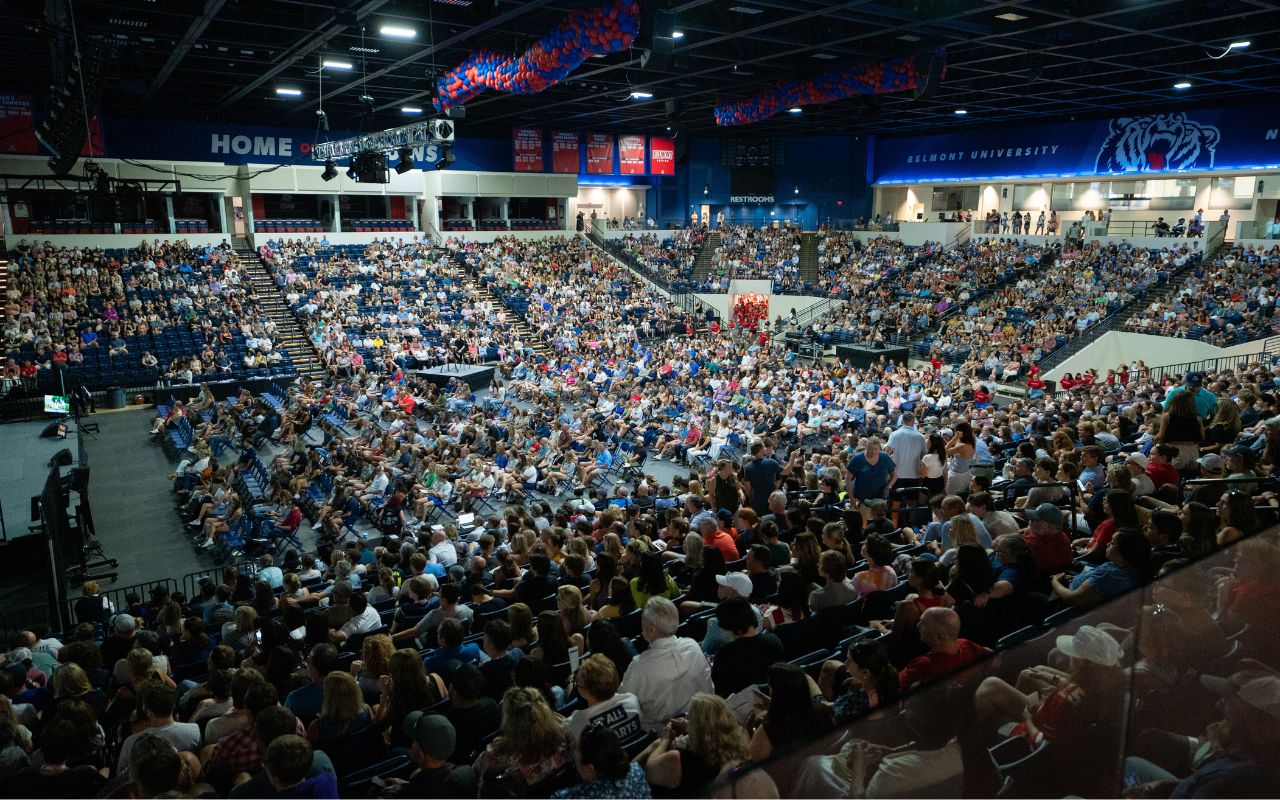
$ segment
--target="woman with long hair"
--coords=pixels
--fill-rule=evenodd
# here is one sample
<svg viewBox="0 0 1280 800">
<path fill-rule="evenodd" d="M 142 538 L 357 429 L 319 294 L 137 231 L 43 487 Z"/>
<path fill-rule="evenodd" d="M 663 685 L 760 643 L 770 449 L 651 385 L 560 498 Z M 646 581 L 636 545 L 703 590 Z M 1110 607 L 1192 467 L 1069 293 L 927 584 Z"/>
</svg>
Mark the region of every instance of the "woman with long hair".
<svg viewBox="0 0 1280 800">
<path fill-rule="evenodd" d="M 537 620 L 537 643 L 530 652 L 530 657 L 541 660 L 549 667 L 569 662 L 569 647 L 576 647 L 580 654 L 584 648 L 581 634 L 574 634 L 572 638 L 567 635 L 558 612 L 549 610 L 539 613 Z"/>
<path fill-rule="evenodd" d="M 1122 489 L 1110 489 L 1103 498 L 1102 509 L 1105 518 L 1095 529 L 1091 538 L 1080 538 L 1073 541 L 1073 546 L 1077 548 L 1082 556 L 1097 564 L 1104 560 L 1107 546 L 1117 530 L 1124 528 L 1141 530 L 1142 526 L 1133 495 Z"/>
<path fill-rule="evenodd" d="M 476 776 L 480 776 L 480 794 L 485 794 L 485 780 L 493 771 L 518 770 L 527 785 L 535 784 L 548 777 L 562 767 L 569 758 L 568 741 L 561 722 L 542 694 L 534 688 L 513 687 L 507 690 L 501 702 L 501 725 L 499 734 L 477 759 L 473 766 Z"/>
<path fill-rule="evenodd" d="M 507 622 L 511 629 L 512 647 L 520 649 L 527 652 L 538 639 L 538 634 L 534 626 L 532 612 L 528 605 L 521 603 L 513 603 L 507 610 Z"/>
<path fill-rule="evenodd" d="M 360 659 L 352 662 L 350 669 L 352 675 L 356 676 L 358 684 L 366 697 L 378 695 L 381 688 L 381 678 L 388 674 L 390 658 L 396 651 L 390 636 L 385 634 L 369 635 L 364 639 Z"/>
<path fill-rule="evenodd" d="M 1239 435 L 1243 427 L 1238 402 L 1231 397 L 1225 396 L 1219 399 L 1215 412 L 1206 429 L 1206 442 L 1200 446 L 1201 452 L 1218 452 L 1234 442 Z"/>
<path fill-rule="evenodd" d="M 636 757 L 635 761 L 644 766 L 647 779 L 653 787 L 662 789 L 675 796 L 695 797 L 708 796 L 710 786 L 724 768 L 744 761 L 747 757 L 748 738 L 725 699 L 712 694 L 699 692 L 691 700 L 687 717 L 678 717 L 667 723 L 658 739 Z"/>
<path fill-rule="evenodd" d="M 623 575 L 616 575 L 610 580 L 608 600 L 599 612 L 599 617 L 603 619 L 616 619 L 629 614 L 635 610 L 634 600 L 629 583 Z"/>
<path fill-rule="evenodd" d="M 1187 558 L 1194 561 L 1204 557 L 1218 549 L 1217 535 L 1219 526 L 1219 518 L 1214 508 L 1197 501 L 1189 501 L 1177 512 L 1184 528 L 1178 542 L 1180 547 Z"/>
<path fill-rule="evenodd" d="M 557 611 L 560 617 L 566 636 L 581 638 L 594 619 L 596 615 L 585 607 L 581 591 L 577 586 L 569 585 L 562 585 L 557 590 Z"/>
<path fill-rule="evenodd" d="M 681 542 L 681 550 L 683 558 L 673 557 L 667 564 L 667 568 L 679 586 L 688 589 L 696 576 L 703 566 L 703 552 L 705 545 L 702 535 L 695 533 L 686 533 Z M 669 555 L 664 551 L 663 556 Z"/>
<path fill-rule="evenodd" d="M 823 696 L 832 702 L 832 712 L 837 724 L 846 724 L 878 708 L 892 704 L 897 700 L 900 688 L 898 674 L 882 642 L 864 640 L 850 644 L 844 662 L 830 660 L 824 663 L 819 681 Z"/>
<path fill-rule="evenodd" d="M 1260 528 L 1257 518 L 1252 498 L 1249 494 L 1241 491 L 1232 490 L 1223 494 L 1216 507 L 1221 524 L 1216 537 L 1217 545 L 1221 547 L 1253 534 Z"/>
<path fill-rule="evenodd" d="M 1173 463 L 1174 467 L 1181 471 L 1189 468 L 1199 456 L 1201 443 L 1207 438 L 1204 424 L 1196 409 L 1195 402 L 1195 392 L 1189 391 L 1176 392 L 1169 400 L 1165 410 L 1161 415 L 1157 424 L 1154 440 L 1157 444 L 1168 444 L 1178 448 L 1178 454 Z"/>
<path fill-rule="evenodd" d="M 808 583 L 798 571 L 788 568 L 780 571 L 777 596 L 774 602 L 765 604 L 760 610 L 766 630 L 772 630 L 781 625 L 801 620 L 809 616 L 809 595 L 810 591 Z"/>
<path fill-rule="evenodd" d="M 426 673 L 421 656 L 416 650 L 405 648 L 393 652 L 388 661 L 386 674 L 379 677 L 379 701 L 373 710 L 373 719 L 380 727 L 385 725 L 390 745 L 394 747 L 410 746 L 411 742 L 402 730 L 404 718 L 412 711 L 430 707 L 448 695 L 443 683 L 438 675 Z"/>
<path fill-rule="evenodd" d="M 825 735 L 833 726 L 831 713 L 825 704 L 815 701 L 814 697 L 821 694 L 806 673 L 796 665 L 779 661 L 768 668 L 769 704 L 762 723 L 750 740 L 747 756 L 755 762 L 769 756 L 777 746 L 795 747 Z"/>
<path fill-rule="evenodd" d="M 679 595 L 680 591 L 673 578 L 665 572 L 660 554 L 655 551 L 647 551 L 640 557 L 638 575 L 630 580 L 629 585 L 635 608 L 642 609 L 651 597 L 658 596 L 671 599 Z"/>
<path fill-rule="evenodd" d="M 869 624 L 882 630 L 894 632 L 895 646 L 906 645 L 899 652 L 912 652 L 919 641 L 916 626 L 924 611 L 943 604 L 945 591 L 942 585 L 942 575 L 936 560 L 918 556 L 910 561 L 907 570 L 907 580 L 912 590 L 902 601 L 896 604 L 894 619 L 885 621 L 873 620 Z"/>
<path fill-rule="evenodd" d="M 233 648 L 238 654 L 242 654 L 256 644 L 256 634 L 258 613 L 251 605 L 242 605 L 236 607 L 233 613 L 233 619 L 223 624 L 221 631 L 221 642 Z"/>
<path fill-rule="evenodd" d="M 942 493 L 946 484 L 946 473 L 947 459 L 946 442 L 940 434 L 932 433 L 927 440 L 927 450 L 921 461 L 921 468 L 920 472 L 922 485 L 929 497 Z"/>
<path fill-rule="evenodd" d="M 1055 576 L 1050 583 L 1051 589 L 1060 599 L 1073 606 L 1088 608 L 1119 596 L 1144 584 L 1150 576 L 1151 546 L 1145 535 L 1136 528 L 1122 528 L 1115 533 L 1106 549 L 1107 561 L 1084 571 L 1073 578 L 1069 584 L 1064 584 L 1062 575 Z"/>
<path fill-rule="evenodd" d="M 630 644 L 622 638 L 615 626 L 609 620 L 597 620 L 587 629 L 587 641 L 589 652 L 603 654 L 613 662 L 620 676 L 625 673 L 634 656 Z"/>
<path fill-rule="evenodd" d="M 821 573 L 820 564 L 822 549 L 816 536 L 811 531 L 804 531 L 796 536 L 792 544 L 793 566 L 811 585 L 821 585 L 826 582 Z"/>
<path fill-rule="evenodd" d="M 702 603 L 718 601 L 718 585 L 716 578 L 727 573 L 727 568 L 723 552 L 718 548 L 704 544 L 700 555 L 701 565 L 692 577 L 686 595 L 685 610 L 700 608 Z M 693 539 L 696 534 L 690 534 L 686 541 Z M 702 541 L 700 536 L 697 541 Z"/>
<path fill-rule="evenodd" d="M 325 749 L 341 749 L 340 742 L 343 738 L 359 732 L 372 723 L 372 716 L 355 678 L 347 672 L 333 671 L 326 676 L 323 683 L 323 698 L 320 713 L 307 728 L 307 738 L 312 744 Z"/>
<path fill-rule="evenodd" d="M 949 460 L 947 466 L 946 493 L 951 494 L 967 493 L 972 476 L 971 466 L 976 450 L 976 441 L 971 424 L 967 420 L 956 424 L 953 435 L 946 445 L 945 450 Z"/>
<path fill-rule="evenodd" d="M 597 570 L 588 587 L 587 604 L 592 610 L 600 611 L 610 599 L 610 584 L 613 578 L 617 573 L 617 561 L 613 556 L 606 553 L 600 553 L 596 558 Z"/>
</svg>

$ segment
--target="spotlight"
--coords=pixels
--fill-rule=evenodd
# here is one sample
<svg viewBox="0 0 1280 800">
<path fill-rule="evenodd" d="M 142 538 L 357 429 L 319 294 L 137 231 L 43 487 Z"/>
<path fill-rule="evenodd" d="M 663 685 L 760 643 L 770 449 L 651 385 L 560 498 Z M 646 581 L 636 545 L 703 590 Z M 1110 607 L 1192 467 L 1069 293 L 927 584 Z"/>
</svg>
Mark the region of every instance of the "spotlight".
<svg viewBox="0 0 1280 800">
<path fill-rule="evenodd" d="M 446 144 L 441 147 L 440 157 L 435 165 L 435 169 L 440 170 L 446 169 L 451 166 L 457 161 L 451 145 Z"/>
<path fill-rule="evenodd" d="M 327 159 L 324 164 L 324 169 L 321 175 L 323 181 L 329 181 L 338 175 L 335 163 L 333 159 Z"/>
<path fill-rule="evenodd" d="M 353 181 L 357 179 L 358 172 L 356 168 L 356 160 L 354 157 L 349 160 L 346 172 L 347 177 Z"/>
<path fill-rule="evenodd" d="M 413 149 L 409 147 L 402 147 L 397 152 L 399 157 L 399 161 L 394 169 L 397 174 L 404 174 L 413 169 L 414 165 L 413 156 Z"/>
</svg>

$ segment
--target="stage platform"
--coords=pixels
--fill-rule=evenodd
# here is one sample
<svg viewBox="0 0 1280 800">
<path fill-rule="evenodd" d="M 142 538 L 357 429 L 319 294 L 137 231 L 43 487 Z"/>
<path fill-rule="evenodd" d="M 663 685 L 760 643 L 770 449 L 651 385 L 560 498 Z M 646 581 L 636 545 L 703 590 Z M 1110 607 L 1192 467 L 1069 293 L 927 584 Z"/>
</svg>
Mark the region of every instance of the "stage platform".
<svg viewBox="0 0 1280 800">
<path fill-rule="evenodd" d="M 67 419 L 67 438 L 40 438 L 41 433 L 54 419 L 40 421 L 0 425 L 0 452 L 5 454 L 0 460 L 0 510 L 3 514 L 4 528 L 9 540 L 29 535 L 28 528 L 31 523 L 30 498 L 41 494 L 49 474 L 49 460 L 62 449 L 70 449 L 73 464 L 80 463 L 80 449 L 75 423 Z"/>
<path fill-rule="evenodd" d="M 496 371 L 496 365 L 492 364 L 471 365 L 463 364 L 448 364 L 443 366 L 422 370 L 414 370 L 409 373 L 422 377 L 436 385 L 445 386 L 453 379 L 464 381 L 473 391 L 490 385 Z"/>
</svg>

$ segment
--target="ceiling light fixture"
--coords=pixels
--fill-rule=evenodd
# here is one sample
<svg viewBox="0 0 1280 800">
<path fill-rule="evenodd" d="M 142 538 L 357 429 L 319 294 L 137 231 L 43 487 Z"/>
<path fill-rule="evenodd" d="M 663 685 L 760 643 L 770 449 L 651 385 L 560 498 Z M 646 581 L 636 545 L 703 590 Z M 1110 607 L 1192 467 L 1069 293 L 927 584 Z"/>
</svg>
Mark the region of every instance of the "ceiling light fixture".
<svg viewBox="0 0 1280 800">
<path fill-rule="evenodd" d="M 812 55 L 812 57 L 817 59 L 824 60 L 833 60 L 837 58 L 837 56 L 832 54 L 826 53 L 817 53 Z"/>
<path fill-rule="evenodd" d="M 960 116 L 967 115 L 967 112 L 968 113 L 966 109 L 956 109 L 954 112 L 955 115 L 962 115 Z"/>
<path fill-rule="evenodd" d="M 384 36 L 395 38 L 410 39 L 417 37 L 416 30 L 409 28 L 387 25 L 380 27 L 380 33 Z"/>
<path fill-rule="evenodd" d="M 1019 21 L 1027 18 L 1027 16 L 1013 12 L 1008 12 L 996 15 L 997 19 L 1013 22 Z"/>
<path fill-rule="evenodd" d="M 684 38 L 685 34 L 681 31 L 672 31 L 672 38 L 677 40 Z"/>
<path fill-rule="evenodd" d="M 1232 42 L 1228 44 L 1223 52 L 1218 55 L 1214 55 L 1206 51 L 1206 55 L 1215 60 L 1224 58 L 1234 50 L 1247 49 L 1251 43 L 1249 40 L 1241 40 Z"/>
<path fill-rule="evenodd" d="M 1174 84 L 1172 88 L 1181 90 L 1190 88 L 1192 86 L 1191 82 L 1183 81 Z"/>
<path fill-rule="evenodd" d="M 409 114 L 418 114 L 422 113 L 423 109 L 421 107 L 411 106 L 404 106 L 400 109 L 402 113 Z"/>
<path fill-rule="evenodd" d="M 341 70 L 349 70 L 353 69 L 353 64 L 349 62 L 325 59 L 322 63 L 322 67 Z"/>
<path fill-rule="evenodd" d="M 896 38 L 901 41 L 914 42 L 921 41 L 921 37 L 917 35 L 913 34 L 902 34 Z"/>
<path fill-rule="evenodd" d="M 630 98 L 639 100 L 652 99 L 654 95 L 650 92 L 641 90 L 635 90 L 630 93 Z"/>
<path fill-rule="evenodd" d="M 763 9 L 755 7 L 743 5 L 734 5 L 727 10 L 742 14 L 751 15 L 755 15 L 763 13 Z"/>
<path fill-rule="evenodd" d="M 799 114 L 803 112 L 803 109 L 800 107 L 793 107 L 788 109 L 788 112 L 792 114 Z"/>
<path fill-rule="evenodd" d="M 277 95 L 294 97 L 301 96 L 302 93 L 300 89 L 284 87 L 277 87 L 275 91 Z"/>
</svg>

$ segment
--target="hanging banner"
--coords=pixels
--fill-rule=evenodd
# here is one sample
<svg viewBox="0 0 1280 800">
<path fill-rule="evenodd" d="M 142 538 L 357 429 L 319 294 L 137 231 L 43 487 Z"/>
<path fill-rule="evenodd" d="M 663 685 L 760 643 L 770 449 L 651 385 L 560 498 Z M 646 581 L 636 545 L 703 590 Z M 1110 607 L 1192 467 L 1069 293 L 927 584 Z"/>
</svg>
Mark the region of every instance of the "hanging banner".
<svg viewBox="0 0 1280 800">
<path fill-rule="evenodd" d="M 513 169 L 517 172 L 543 172 L 543 160 L 542 131 L 538 129 L 524 128 L 515 128 L 513 132 Z"/>
<path fill-rule="evenodd" d="M 0 94 L 0 153 L 34 155 L 40 152 L 35 134 L 35 123 L 31 96 L 15 94 Z"/>
<path fill-rule="evenodd" d="M 624 175 L 645 175 L 645 151 L 646 137 L 642 135 L 620 135 L 618 139 L 620 173 Z"/>
<path fill-rule="evenodd" d="M 877 139 L 874 153 L 875 179 L 878 183 L 930 181 L 1121 175 L 1150 175 L 1267 168 L 1280 162 L 1280 132 L 1272 109 L 1238 109 L 1177 111 L 1063 123 L 1005 127 L 922 136 Z"/>
<path fill-rule="evenodd" d="M 605 134 L 589 133 L 587 137 L 587 174 L 614 174 L 613 161 L 614 139 L 612 134 Z"/>
<path fill-rule="evenodd" d="M 551 133 L 552 151 L 552 173 L 578 173 L 580 168 L 580 145 L 578 133 L 557 131 Z"/>
<path fill-rule="evenodd" d="M 650 149 L 650 175 L 674 175 L 674 139 L 667 137 L 652 136 L 649 141 Z"/>
</svg>

